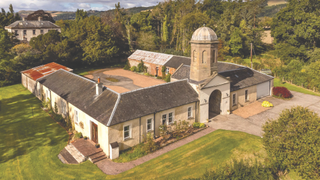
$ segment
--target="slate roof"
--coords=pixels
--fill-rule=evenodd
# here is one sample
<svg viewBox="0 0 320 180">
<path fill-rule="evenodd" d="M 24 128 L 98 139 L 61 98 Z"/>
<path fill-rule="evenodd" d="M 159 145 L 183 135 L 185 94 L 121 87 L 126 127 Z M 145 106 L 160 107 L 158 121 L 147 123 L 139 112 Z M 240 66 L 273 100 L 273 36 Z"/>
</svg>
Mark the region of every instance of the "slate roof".
<svg viewBox="0 0 320 180">
<path fill-rule="evenodd" d="M 148 51 L 140 50 L 136 50 L 133 54 L 128 57 L 128 59 L 138 60 L 138 61 L 142 60 L 143 62 L 150 63 L 154 64 L 163 65 L 172 58 L 173 55 L 161 53 L 159 53 Z"/>
<path fill-rule="evenodd" d="M 242 67 L 237 69 L 223 72 L 219 72 L 219 75 L 221 75 L 225 77 L 230 77 L 230 81 L 231 81 L 230 85 L 231 87 L 230 91 L 234 91 L 262 83 L 270 80 L 274 78 L 272 77 L 246 67 Z"/>
<path fill-rule="evenodd" d="M 189 84 L 187 80 L 183 80 L 140 89 L 120 94 L 108 89 L 104 90 L 99 96 L 96 96 L 96 83 L 93 81 L 82 77 L 70 72 L 61 69 L 49 75 L 38 79 L 39 82 L 64 99 L 82 111 L 103 124 L 110 126 L 157 112 L 176 107 L 197 101 L 198 101 L 198 95 L 194 89 Z"/>
<path fill-rule="evenodd" d="M 190 65 L 191 61 L 191 58 L 190 57 L 180 56 L 173 55 L 173 56 L 165 65 L 165 66 L 170 67 L 177 69 L 181 64 Z"/>
<path fill-rule="evenodd" d="M 234 91 L 247 87 L 259 84 L 270 80 L 274 78 L 273 77 L 259 72 L 251 69 L 244 66 L 234 64 L 225 62 L 218 62 L 218 74 L 223 76 L 227 78 L 228 77 L 230 78 L 231 84 L 230 91 Z M 190 66 L 186 65 L 182 65 L 181 67 L 177 69 L 175 73 L 172 76 L 172 78 L 177 79 L 188 79 L 191 83 L 196 84 L 200 84 L 204 81 L 199 82 L 191 80 L 190 77 Z"/>
<path fill-rule="evenodd" d="M 26 21 L 20 20 L 19 21 L 15 21 L 15 22 L 5 27 L 5 29 L 37 29 L 56 28 L 60 28 L 60 27 L 53 23 L 49 21 L 30 21 L 24 20 Z"/>
<path fill-rule="evenodd" d="M 135 60 L 139 61 L 142 60 L 143 62 L 155 64 L 163 66 L 171 67 L 177 69 L 182 63 L 188 65 L 190 65 L 191 61 L 190 57 L 180 56 L 162 53 L 153 52 L 149 51 L 141 50 L 136 50 L 133 54 L 128 57 L 129 60 Z"/>
<path fill-rule="evenodd" d="M 50 74 L 60 69 L 63 69 L 67 71 L 71 71 L 73 70 L 67 67 L 54 62 L 52 62 L 47 64 L 35 67 L 21 72 L 22 73 L 34 80 L 38 80 L 37 79 Z"/>
<path fill-rule="evenodd" d="M 94 81 L 84 78 L 73 73 L 63 70 L 59 70 L 55 72 L 38 80 L 42 84 L 61 97 L 76 107 L 90 116 L 103 124 L 107 124 L 112 113 L 114 107 L 118 98 L 118 94 L 108 89 L 103 91 L 99 96 L 96 96 L 96 84 Z"/>
<path fill-rule="evenodd" d="M 185 79 L 181 81 L 178 81 L 159 85 L 151 87 L 125 93 L 121 94 L 120 100 L 116 110 L 113 118 L 109 125 L 114 125 L 120 123 L 137 118 L 157 112 L 169 109 L 187 104 L 198 101 L 198 94 Z"/>
</svg>

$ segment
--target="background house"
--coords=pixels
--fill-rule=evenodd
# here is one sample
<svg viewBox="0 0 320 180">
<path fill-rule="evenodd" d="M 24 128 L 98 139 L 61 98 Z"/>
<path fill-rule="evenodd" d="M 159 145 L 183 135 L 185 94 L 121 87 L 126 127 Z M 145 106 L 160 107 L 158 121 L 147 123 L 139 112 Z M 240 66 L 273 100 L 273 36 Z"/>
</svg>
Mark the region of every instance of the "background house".
<svg viewBox="0 0 320 180">
<path fill-rule="evenodd" d="M 48 33 L 49 30 L 55 30 L 61 32 L 61 28 L 55 24 L 49 21 L 43 21 L 41 17 L 38 17 L 38 20 L 31 20 L 33 21 L 23 19 L 19 21 L 17 21 L 5 27 L 6 30 L 11 33 L 14 33 L 16 38 L 19 40 L 29 41 L 32 39 L 30 38 L 36 37 L 39 35 Z"/>
</svg>

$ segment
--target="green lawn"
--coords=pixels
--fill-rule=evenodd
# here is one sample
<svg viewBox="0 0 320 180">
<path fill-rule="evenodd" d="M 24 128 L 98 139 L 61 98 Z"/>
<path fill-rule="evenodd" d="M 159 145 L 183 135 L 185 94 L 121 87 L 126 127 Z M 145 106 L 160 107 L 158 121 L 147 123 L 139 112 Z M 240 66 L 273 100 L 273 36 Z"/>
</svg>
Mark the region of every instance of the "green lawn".
<svg viewBox="0 0 320 180">
<path fill-rule="evenodd" d="M 281 86 L 281 87 L 285 87 L 289 90 L 298 92 L 312 95 L 320 96 L 320 93 L 316 93 L 314 92 L 301 87 L 300 87 L 287 83 L 282 84 L 281 80 L 278 78 L 274 78 L 274 87 Z"/>
<path fill-rule="evenodd" d="M 218 130 L 181 147 L 171 151 L 119 175 L 113 176 L 103 174 L 95 165 L 88 161 L 78 165 L 68 165 L 61 163 L 57 156 L 67 143 L 68 136 L 64 129 L 57 124 L 43 111 L 40 108 L 40 101 L 21 85 L 21 84 L 0 88 L 0 99 L 1 103 L 0 116 L 0 131 L 2 139 L 0 142 L 0 178 L 9 179 L 115 179 L 179 179 L 191 177 L 200 177 L 207 169 L 209 170 L 229 161 L 232 158 L 240 159 L 243 158 L 256 158 L 263 160 L 266 155 L 260 137 L 240 132 Z"/>
</svg>

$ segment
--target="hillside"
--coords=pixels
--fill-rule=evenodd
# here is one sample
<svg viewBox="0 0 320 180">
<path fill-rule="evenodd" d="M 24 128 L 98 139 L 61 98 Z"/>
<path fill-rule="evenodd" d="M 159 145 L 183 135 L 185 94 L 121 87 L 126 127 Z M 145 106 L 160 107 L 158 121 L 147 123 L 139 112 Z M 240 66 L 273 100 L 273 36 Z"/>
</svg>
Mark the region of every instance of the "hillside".
<svg viewBox="0 0 320 180">
<path fill-rule="evenodd" d="M 71 19 L 75 19 L 75 12 L 69 11 L 45 11 L 49 13 L 50 13 L 54 20 L 56 21 L 61 19 L 66 20 Z M 133 14 L 138 13 L 142 11 L 148 10 L 153 8 L 155 6 L 152 6 L 148 7 L 136 7 L 125 9 L 125 12 L 127 12 L 127 14 Z M 92 10 L 87 11 L 87 12 L 89 16 L 95 15 L 93 16 L 101 16 L 99 15 L 103 12 L 108 12 L 113 13 L 114 9 L 106 11 L 102 11 Z M 18 12 L 21 17 L 25 17 L 34 12 L 35 11 L 28 11 L 22 10 Z"/>
</svg>

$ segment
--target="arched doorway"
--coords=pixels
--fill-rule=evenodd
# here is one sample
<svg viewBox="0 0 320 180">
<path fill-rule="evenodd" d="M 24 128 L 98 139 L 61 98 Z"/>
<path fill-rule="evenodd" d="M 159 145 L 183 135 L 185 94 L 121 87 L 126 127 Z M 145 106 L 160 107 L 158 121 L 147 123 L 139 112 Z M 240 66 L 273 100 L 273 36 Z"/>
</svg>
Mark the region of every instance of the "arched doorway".
<svg viewBox="0 0 320 180">
<path fill-rule="evenodd" d="M 221 112 L 221 91 L 217 90 L 214 90 L 211 94 L 209 98 L 209 119 L 210 119 L 220 114 Z"/>
</svg>

